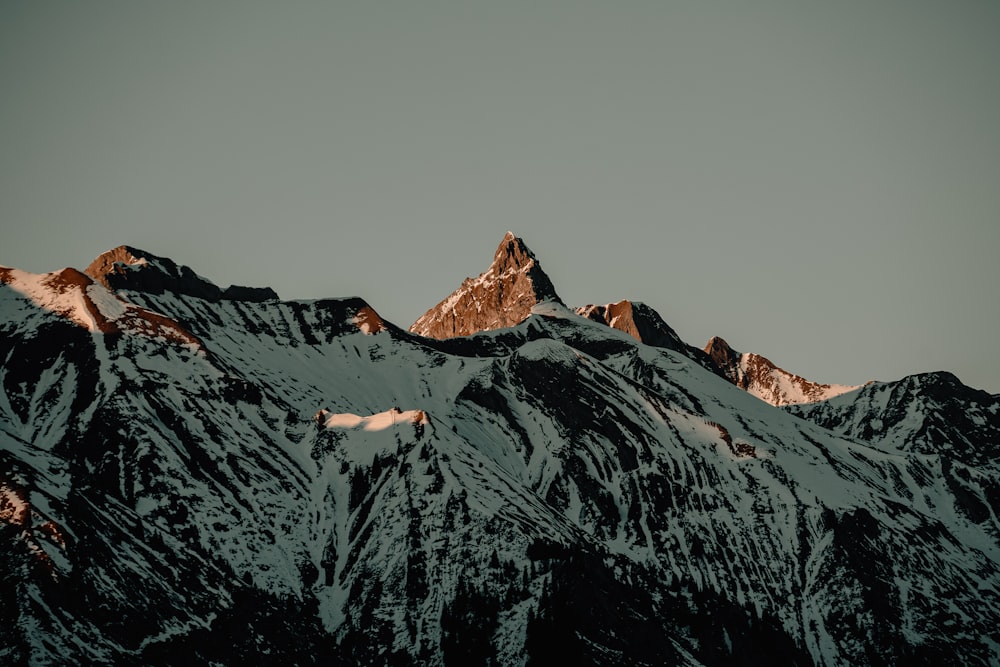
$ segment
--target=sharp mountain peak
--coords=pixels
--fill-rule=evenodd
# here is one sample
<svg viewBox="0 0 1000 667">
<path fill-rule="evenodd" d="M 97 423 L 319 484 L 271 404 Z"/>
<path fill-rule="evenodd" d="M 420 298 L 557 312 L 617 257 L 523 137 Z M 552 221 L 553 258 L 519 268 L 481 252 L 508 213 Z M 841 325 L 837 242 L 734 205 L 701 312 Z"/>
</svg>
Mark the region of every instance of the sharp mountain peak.
<svg viewBox="0 0 1000 667">
<path fill-rule="evenodd" d="M 537 265 L 538 261 L 534 254 L 525 243 L 522 238 L 518 237 L 512 232 L 508 231 L 503 238 L 494 255 L 493 263 L 487 272 L 521 271 L 530 270 L 533 265 Z"/>
<path fill-rule="evenodd" d="M 563 305 L 551 281 L 542 269 L 540 263 L 521 238 L 508 231 L 497 248 L 491 266 L 476 278 L 466 278 L 458 289 L 424 314 L 410 328 L 411 332 L 427 337 L 440 339 L 471 335 L 480 332 L 513 326 L 527 318 L 535 306 L 547 301 Z"/>
</svg>

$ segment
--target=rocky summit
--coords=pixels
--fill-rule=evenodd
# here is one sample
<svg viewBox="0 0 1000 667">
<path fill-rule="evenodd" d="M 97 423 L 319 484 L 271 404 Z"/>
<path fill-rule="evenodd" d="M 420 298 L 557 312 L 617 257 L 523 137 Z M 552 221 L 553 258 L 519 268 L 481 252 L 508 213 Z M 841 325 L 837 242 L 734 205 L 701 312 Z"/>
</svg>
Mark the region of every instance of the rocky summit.
<svg viewBox="0 0 1000 667">
<path fill-rule="evenodd" d="M 270 289 L 220 288 L 187 267 L 127 245 L 108 252 L 86 270 L 40 274 L 0 267 L 0 664 L 241 665 L 245 664 L 460 665 L 590 664 L 595 665 L 987 665 L 1000 663 L 1000 467 L 1000 397 L 966 387 L 950 373 L 935 373 L 831 391 L 715 340 L 705 351 L 685 344 L 653 309 L 627 300 L 605 306 L 566 307 L 522 240 L 508 233 L 488 268 L 405 330 L 386 320 L 363 299 L 280 300 Z"/>
<path fill-rule="evenodd" d="M 466 278 L 458 289 L 423 315 L 410 327 L 410 331 L 423 336 L 440 339 L 471 335 L 481 331 L 488 331 L 516 325 L 528 317 L 535 306 L 545 302 L 562 304 L 551 282 L 532 253 L 522 240 L 508 231 L 497 249 L 490 267 L 476 278 Z"/>
</svg>

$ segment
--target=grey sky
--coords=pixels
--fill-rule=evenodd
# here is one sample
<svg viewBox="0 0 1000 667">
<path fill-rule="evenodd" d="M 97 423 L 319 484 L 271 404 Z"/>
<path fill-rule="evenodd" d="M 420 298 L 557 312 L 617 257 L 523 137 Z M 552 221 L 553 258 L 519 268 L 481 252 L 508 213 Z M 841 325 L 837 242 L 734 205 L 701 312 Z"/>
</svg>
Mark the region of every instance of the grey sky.
<svg viewBox="0 0 1000 667">
<path fill-rule="evenodd" d="M 0 12 L 0 263 L 38 272 L 83 265 L 106 249 L 125 242 L 189 265 L 220 284 L 271 285 L 285 298 L 362 295 L 385 317 L 405 327 L 469 276 L 485 269 L 506 230 L 522 235 L 570 306 L 629 298 L 648 302 L 693 345 L 719 334 L 740 350 L 760 352 L 791 371 L 819 381 L 853 383 L 946 368 L 971 385 L 1000 393 L 999 311 L 996 294 L 1000 277 L 1000 4 L 993 2 L 241 2 L 4 2 Z"/>
</svg>

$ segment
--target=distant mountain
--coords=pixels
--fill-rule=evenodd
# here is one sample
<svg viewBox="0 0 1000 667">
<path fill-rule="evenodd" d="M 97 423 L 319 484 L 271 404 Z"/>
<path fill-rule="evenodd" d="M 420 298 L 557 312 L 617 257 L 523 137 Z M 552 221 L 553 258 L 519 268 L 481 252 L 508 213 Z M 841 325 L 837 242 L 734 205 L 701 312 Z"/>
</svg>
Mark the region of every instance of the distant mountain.
<svg viewBox="0 0 1000 667">
<path fill-rule="evenodd" d="M 705 352 L 682 341 L 678 335 L 662 318 L 656 311 L 644 303 L 623 300 L 618 302 L 599 306 L 592 304 L 574 309 L 578 315 L 626 333 L 646 345 L 673 350 L 695 361 L 711 371 L 721 375 L 722 371 Z"/>
<path fill-rule="evenodd" d="M 872 382 L 860 389 L 814 404 L 790 406 L 789 411 L 821 425 L 843 436 L 876 445 L 880 448 L 929 455 L 942 455 L 970 466 L 991 466 L 1000 459 L 1000 397 L 964 386 L 951 372 L 915 374 L 894 382 Z"/>
<path fill-rule="evenodd" d="M 713 337 L 707 344 L 704 350 L 723 376 L 742 389 L 775 406 L 823 401 L 856 389 L 858 386 L 822 384 L 810 381 L 780 368 L 765 357 L 752 353 L 743 353 L 735 351 L 722 338 Z"/>
<path fill-rule="evenodd" d="M 88 266 L 85 273 L 110 290 L 137 291 L 153 294 L 162 294 L 166 291 L 177 294 L 196 297 L 211 301 L 228 300 L 251 301 L 257 302 L 277 299 L 278 295 L 271 288 L 253 288 L 233 285 L 223 290 L 187 267 L 178 265 L 171 260 L 124 245 L 103 253 Z"/>
<path fill-rule="evenodd" d="M 40 275 L 0 268 L 0 664 L 421 664 L 776 665 L 993 664 L 999 663 L 1000 581 L 996 397 L 967 388 L 947 373 L 872 384 L 830 398 L 794 382 L 715 343 L 707 352 L 687 346 L 652 308 L 628 301 L 573 310 L 564 305 L 524 242 L 508 233 L 488 270 L 419 319 L 411 333 L 385 320 L 361 298 L 282 302 L 269 289 L 219 288 L 187 267 L 126 245 L 104 254 L 88 268 Z M 750 392 L 769 385 L 771 400 L 810 397 L 814 403 L 774 407 Z"/>
</svg>

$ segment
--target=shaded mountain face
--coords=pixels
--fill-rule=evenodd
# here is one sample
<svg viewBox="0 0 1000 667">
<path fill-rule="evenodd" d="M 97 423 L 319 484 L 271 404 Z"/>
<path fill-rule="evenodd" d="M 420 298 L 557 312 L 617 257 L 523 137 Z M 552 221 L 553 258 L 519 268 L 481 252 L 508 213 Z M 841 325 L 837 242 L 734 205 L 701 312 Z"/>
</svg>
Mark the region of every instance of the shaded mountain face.
<svg viewBox="0 0 1000 667">
<path fill-rule="evenodd" d="M 879 427 L 899 439 L 857 438 L 833 422 L 839 433 L 756 399 L 669 343 L 615 327 L 615 310 L 600 312 L 603 322 L 579 316 L 554 299 L 540 301 L 514 326 L 439 340 L 400 330 L 360 299 L 297 301 L 227 299 L 190 294 L 193 288 L 132 282 L 111 290 L 80 272 L 36 275 L 5 268 L 0 286 L 0 658 L 3 664 L 520 664 L 565 661 L 581 664 L 992 664 L 999 661 L 1000 581 L 996 457 L 974 459 L 918 449 L 910 421 L 884 418 Z M 923 411 L 953 410 L 934 426 L 949 443 L 963 437 L 985 453 L 997 446 L 990 426 L 996 399 L 965 389 L 956 381 L 939 392 L 955 401 L 950 409 L 926 391 Z M 95 275 L 115 274 L 149 254 L 131 251 Z M 167 276 L 197 275 L 171 262 Z M 886 410 L 874 399 L 854 409 Z"/>
<path fill-rule="evenodd" d="M 873 382 L 859 389 L 819 403 L 787 407 L 789 411 L 825 427 L 836 433 L 886 449 L 894 449 L 928 455 L 941 455 L 950 460 L 957 460 L 971 466 L 989 466 L 1000 457 L 1000 397 L 965 386 L 950 372 L 915 374 L 893 382 Z"/>
<path fill-rule="evenodd" d="M 782 369 L 765 357 L 752 353 L 743 353 L 733 350 L 726 341 L 718 337 L 713 337 L 707 344 L 704 350 L 715 366 L 730 382 L 753 395 L 775 406 L 823 401 L 858 388 L 858 386 L 832 385 L 813 382 Z"/>
<path fill-rule="evenodd" d="M 476 278 L 467 278 L 458 289 L 437 305 L 430 309 L 411 326 L 409 330 L 419 335 L 439 339 L 470 335 L 482 331 L 488 331 L 516 325 L 528 317 L 534 307 L 544 302 L 562 304 L 551 282 L 532 253 L 520 238 L 508 231 L 496 251 L 493 261 L 488 270 Z"/>
</svg>

